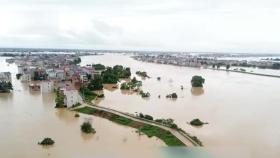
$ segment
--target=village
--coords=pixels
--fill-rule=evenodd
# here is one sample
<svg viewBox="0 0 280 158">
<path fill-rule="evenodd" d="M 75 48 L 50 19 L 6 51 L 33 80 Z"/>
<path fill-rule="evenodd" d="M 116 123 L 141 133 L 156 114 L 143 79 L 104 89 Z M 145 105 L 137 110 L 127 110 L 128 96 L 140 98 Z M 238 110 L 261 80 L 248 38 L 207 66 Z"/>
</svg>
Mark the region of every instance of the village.
<svg viewBox="0 0 280 158">
<path fill-rule="evenodd" d="M 93 79 L 96 74 L 101 74 L 101 70 L 95 70 L 92 65 L 84 66 L 83 67 L 78 64 L 81 62 L 80 56 L 73 54 L 46 54 L 30 55 L 26 54 L 25 56 L 16 56 L 13 58 L 7 59 L 6 62 L 11 63 L 15 63 L 18 68 L 18 72 L 15 77 L 22 82 L 28 84 L 30 91 L 40 91 L 43 93 L 52 93 L 57 91 L 64 96 L 63 105 L 69 108 L 83 101 L 79 94 L 79 90 L 82 85 L 87 83 L 91 79 Z M 11 72 L 0 72 L 0 82 L 11 83 L 12 81 Z"/>
<path fill-rule="evenodd" d="M 215 57 L 215 55 L 208 55 L 206 56 L 202 54 L 203 55 L 195 54 L 196 55 L 188 54 L 179 54 L 181 53 L 173 54 L 159 54 L 153 53 L 155 54 L 139 54 L 133 57 L 135 60 L 149 62 L 153 63 L 166 64 L 180 66 L 192 67 L 196 67 L 201 68 L 199 67 L 207 68 L 211 67 L 216 68 L 214 67 L 219 68 L 222 66 L 226 67 L 226 66 L 247 67 L 254 67 L 272 69 L 280 69 L 280 63 L 275 60 L 252 60 L 248 61 L 248 60 L 225 59 L 221 58 L 221 59 Z"/>
</svg>

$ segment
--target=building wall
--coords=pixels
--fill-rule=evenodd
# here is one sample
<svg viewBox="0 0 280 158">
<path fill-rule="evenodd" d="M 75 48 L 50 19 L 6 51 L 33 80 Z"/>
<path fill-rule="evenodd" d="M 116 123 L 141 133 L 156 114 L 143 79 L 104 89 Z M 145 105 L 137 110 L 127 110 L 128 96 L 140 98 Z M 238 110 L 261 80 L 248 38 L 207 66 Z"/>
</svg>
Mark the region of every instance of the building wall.
<svg viewBox="0 0 280 158">
<path fill-rule="evenodd" d="M 41 86 L 42 88 L 42 93 L 52 93 L 54 90 L 54 82 L 50 81 L 45 81 L 47 82 L 42 82 Z"/>
<path fill-rule="evenodd" d="M 27 82 L 31 81 L 31 74 L 23 74 L 21 78 L 21 81 Z"/>
<path fill-rule="evenodd" d="M 79 95 L 77 90 L 71 90 L 69 91 L 64 91 L 65 97 L 65 106 L 66 104 L 68 108 L 71 107 L 77 103 L 79 103 Z"/>
</svg>

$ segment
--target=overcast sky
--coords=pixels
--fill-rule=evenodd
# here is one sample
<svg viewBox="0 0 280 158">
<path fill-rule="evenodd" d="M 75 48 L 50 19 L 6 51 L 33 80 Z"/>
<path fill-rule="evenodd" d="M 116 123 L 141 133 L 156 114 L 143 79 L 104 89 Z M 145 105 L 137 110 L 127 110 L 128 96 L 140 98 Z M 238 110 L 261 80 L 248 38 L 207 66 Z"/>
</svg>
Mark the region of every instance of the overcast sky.
<svg viewBox="0 0 280 158">
<path fill-rule="evenodd" d="M 64 48 L 107 49 L 144 50 L 195 51 L 240 52 L 273 53 L 280 53 L 280 0 L 171 0 L 0 0 L 0 47 L 19 47 Z"/>
</svg>

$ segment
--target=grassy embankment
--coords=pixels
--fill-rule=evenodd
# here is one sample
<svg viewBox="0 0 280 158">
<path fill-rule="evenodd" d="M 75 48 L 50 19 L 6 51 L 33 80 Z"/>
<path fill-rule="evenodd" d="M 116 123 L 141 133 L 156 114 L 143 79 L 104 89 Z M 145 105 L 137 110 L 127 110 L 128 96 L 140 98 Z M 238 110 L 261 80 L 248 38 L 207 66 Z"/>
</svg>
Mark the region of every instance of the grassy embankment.
<svg viewBox="0 0 280 158">
<path fill-rule="evenodd" d="M 171 133 L 170 132 L 155 126 L 150 125 L 140 122 L 135 121 L 128 118 L 127 118 L 111 113 L 101 110 L 96 109 L 91 107 L 83 107 L 75 110 L 75 111 L 82 113 L 93 115 L 108 119 L 109 120 L 116 123 L 134 128 L 139 129 L 140 132 L 145 134 L 149 137 L 153 137 L 154 136 L 160 139 L 166 143 L 166 145 L 171 146 L 186 146 L 182 142 Z"/>
</svg>

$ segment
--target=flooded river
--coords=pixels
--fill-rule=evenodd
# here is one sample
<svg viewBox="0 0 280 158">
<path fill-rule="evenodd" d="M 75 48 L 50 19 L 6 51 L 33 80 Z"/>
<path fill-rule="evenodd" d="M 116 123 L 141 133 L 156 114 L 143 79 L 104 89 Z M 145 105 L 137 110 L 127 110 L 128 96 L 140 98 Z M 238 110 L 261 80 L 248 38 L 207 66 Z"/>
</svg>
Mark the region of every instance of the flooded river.
<svg viewBox="0 0 280 158">
<path fill-rule="evenodd" d="M 16 80 L 15 75 L 17 71 L 17 67 L 13 64 L 8 66 L 5 62 L 4 58 L 0 58 L 0 71 L 11 71 L 13 74 L 13 81 L 14 91 L 9 94 L 0 94 L 0 158 L 55 158 L 79 158 L 106 157 L 110 158 L 135 157 L 163 157 L 162 147 L 166 146 L 162 141 L 155 138 L 149 138 L 146 136 L 137 134 L 135 129 L 118 125 L 105 119 L 81 114 L 81 117 L 75 118 L 74 113 L 64 109 L 54 109 L 54 94 L 45 94 L 43 95 L 39 92 L 29 92 L 28 85 Z M 97 133 L 92 135 L 81 134 L 80 126 L 84 120 L 90 120 Z M 49 137 L 55 140 L 55 145 L 49 148 L 45 148 L 37 144 L 45 137 Z"/>
<path fill-rule="evenodd" d="M 104 90 L 105 95 L 105 99 L 97 102 L 98 105 L 113 108 L 125 112 L 133 113 L 140 112 L 154 116 L 154 118 L 173 118 L 178 125 L 188 132 L 199 137 L 208 151 L 216 157 L 261 158 L 265 157 L 278 158 L 280 154 L 280 122 L 279 124 L 280 79 L 267 77 L 236 73 L 211 70 L 163 65 L 151 63 L 146 63 L 134 60 L 125 55 L 108 54 L 101 56 L 88 56 L 82 57 L 82 65 L 97 63 L 101 63 L 108 66 L 120 64 L 130 67 L 135 76 L 135 71 L 146 71 L 151 78 L 143 80 L 143 85 L 142 89 L 151 93 L 150 99 L 143 99 L 138 95 L 119 90 Z M 190 83 L 192 75 L 201 75 L 207 80 L 203 89 L 192 89 Z M 199 128 L 192 127 L 186 123 L 195 118 L 210 123 Z M 179 95 L 177 100 L 172 100 L 165 98 L 166 95 L 175 92 Z M 162 77 L 159 82 L 156 77 Z M 180 90 L 182 84 L 184 89 Z M 157 98 L 159 94 L 162 98 Z"/>
<path fill-rule="evenodd" d="M 82 65 L 97 63 L 101 63 L 108 66 L 119 64 L 130 67 L 134 75 L 137 70 L 146 71 L 151 78 L 143 80 L 143 92 L 150 92 L 151 96 L 149 99 L 143 99 L 138 95 L 119 90 L 113 90 L 109 88 L 104 90 L 105 98 L 96 103 L 100 106 L 104 106 L 131 113 L 140 112 L 151 115 L 155 118 L 173 118 L 178 125 L 188 132 L 199 137 L 204 145 L 204 149 L 215 157 L 236 158 L 261 158 L 265 157 L 278 158 L 280 154 L 280 125 L 279 121 L 280 79 L 244 74 L 174 66 L 140 62 L 132 59 L 125 55 L 115 54 L 108 54 L 100 56 L 82 56 Z M 79 118 L 75 118 L 73 112 L 54 108 L 54 98 L 53 94 L 30 93 L 27 85 L 18 81 L 14 78 L 17 71 L 16 66 L 12 64 L 8 66 L 4 61 L 5 58 L 0 58 L 0 71 L 11 71 L 13 75 L 14 92 L 10 94 L 0 94 L 0 157 L 20 157 L 24 158 L 41 157 L 67 157 L 71 158 L 108 157 L 151 157 L 174 156 L 174 151 L 162 150 L 165 146 L 162 141 L 144 136 L 139 136 L 134 129 L 118 125 L 105 119 L 83 115 Z M 85 120 L 90 119 L 97 133 L 89 136 L 80 133 L 80 125 Z M 190 80 L 193 75 L 201 75 L 207 80 L 203 89 L 191 89 Z M 51 137 L 56 141 L 55 146 L 46 149 L 36 144 L 45 137 Z M 192 127 L 186 123 L 197 117 L 209 124 L 199 128 Z M 166 95 L 174 92 L 178 93 L 178 99 L 172 100 L 165 98 Z M 162 77 L 159 82 L 156 77 Z M 184 89 L 180 90 L 182 84 Z M 188 156 L 192 157 L 189 151 Z"/>
</svg>

